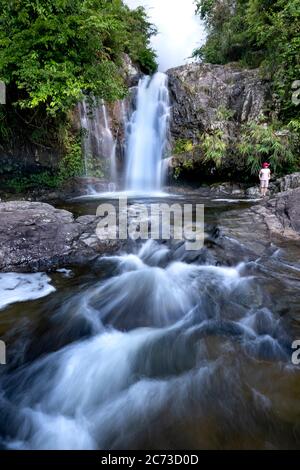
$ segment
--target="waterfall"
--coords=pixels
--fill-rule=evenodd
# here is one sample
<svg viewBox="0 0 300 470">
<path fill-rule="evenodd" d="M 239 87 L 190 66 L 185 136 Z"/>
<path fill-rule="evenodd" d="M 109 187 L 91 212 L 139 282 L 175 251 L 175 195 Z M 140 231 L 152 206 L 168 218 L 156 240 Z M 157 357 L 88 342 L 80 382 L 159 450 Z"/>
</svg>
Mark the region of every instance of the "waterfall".
<svg viewBox="0 0 300 470">
<path fill-rule="evenodd" d="M 103 118 L 104 124 L 103 139 L 102 144 L 104 157 L 108 157 L 110 161 L 110 175 L 112 183 L 116 182 L 117 175 L 116 162 L 116 142 L 113 136 L 109 126 L 107 111 L 106 107 L 103 101 L 101 107 Z"/>
<path fill-rule="evenodd" d="M 79 113 L 81 130 L 83 131 L 82 141 L 82 145 L 84 160 L 84 171 L 86 176 L 88 176 L 88 155 L 90 154 L 91 150 L 91 137 L 90 139 L 91 134 L 91 130 L 90 121 L 88 117 L 87 108 L 87 104 L 85 100 L 78 104 Z"/>
<path fill-rule="evenodd" d="M 151 191 L 160 189 L 162 182 L 162 159 L 167 148 L 168 140 L 168 129 L 170 114 L 169 97 L 168 88 L 167 75 L 159 72 L 152 77 L 146 76 L 140 79 L 137 91 L 137 97 L 136 108 L 128 122 L 126 131 L 127 135 L 126 154 L 126 190 Z"/>
<path fill-rule="evenodd" d="M 162 162 L 168 148 L 170 109 L 167 74 L 157 73 L 152 77 L 144 76 L 139 82 L 135 99 L 134 110 L 131 114 L 126 101 L 120 101 L 120 115 L 122 122 L 120 126 L 124 126 L 124 150 L 126 166 L 125 171 L 125 190 L 149 192 L 159 190 L 162 184 L 165 165 Z M 110 182 L 114 190 L 117 179 L 117 170 L 116 151 L 118 142 L 114 137 L 111 130 L 109 114 L 104 101 L 97 102 L 95 98 L 91 104 L 86 100 L 79 104 L 81 126 L 84 131 L 83 140 L 83 149 L 85 161 L 85 176 L 103 176 L 103 170 L 107 169 L 107 161 L 109 161 L 110 172 Z"/>
<path fill-rule="evenodd" d="M 110 128 L 108 114 L 106 106 L 102 99 L 99 105 L 94 99 L 92 106 L 85 99 L 79 104 L 81 127 L 84 131 L 83 140 L 83 149 L 85 164 L 85 172 L 86 176 L 101 176 L 105 166 L 105 161 L 109 160 L 110 172 L 110 178 L 111 182 L 115 183 L 117 178 L 116 159 L 116 143 Z"/>
</svg>

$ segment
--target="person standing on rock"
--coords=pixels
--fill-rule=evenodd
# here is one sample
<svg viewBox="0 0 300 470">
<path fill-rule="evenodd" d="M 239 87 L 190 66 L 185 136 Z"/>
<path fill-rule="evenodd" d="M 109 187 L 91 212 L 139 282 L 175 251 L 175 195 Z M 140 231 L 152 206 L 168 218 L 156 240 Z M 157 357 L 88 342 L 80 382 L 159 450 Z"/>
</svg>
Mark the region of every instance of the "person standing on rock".
<svg viewBox="0 0 300 470">
<path fill-rule="evenodd" d="M 260 185 L 261 196 L 265 197 L 269 186 L 269 182 L 271 177 L 271 172 L 269 168 L 269 163 L 263 163 L 262 167 L 259 173 Z"/>
</svg>

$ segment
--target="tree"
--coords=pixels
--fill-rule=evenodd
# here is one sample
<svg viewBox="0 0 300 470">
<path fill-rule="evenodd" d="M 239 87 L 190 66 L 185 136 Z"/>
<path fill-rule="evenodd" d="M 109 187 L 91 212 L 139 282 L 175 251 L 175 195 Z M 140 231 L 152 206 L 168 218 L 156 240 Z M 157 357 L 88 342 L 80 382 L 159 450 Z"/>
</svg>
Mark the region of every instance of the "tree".
<svg viewBox="0 0 300 470">
<path fill-rule="evenodd" d="M 271 79 L 280 117 L 285 121 L 299 115 L 299 110 L 292 102 L 291 98 L 293 81 L 300 78 L 300 0 L 196 0 L 197 11 L 206 24 L 208 34 L 206 44 L 202 47 L 194 51 L 194 56 L 208 62 L 224 64 L 233 61 L 238 61 L 243 65 L 254 67 L 260 66 L 262 71 L 267 78 Z"/>
<path fill-rule="evenodd" d="M 152 72 L 156 66 L 154 53 L 149 45 L 150 37 L 155 31 L 148 21 L 143 8 L 132 11 L 119 0 L 0 0 L 0 76 L 8 86 L 13 103 L 22 108 L 33 108 L 44 107 L 47 113 L 53 115 L 67 110 L 82 97 L 82 93 L 90 93 L 106 100 L 112 100 L 124 96 L 125 91 L 119 69 L 123 53 L 129 53 L 134 61 L 141 64 L 145 71 Z"/>
</svg>

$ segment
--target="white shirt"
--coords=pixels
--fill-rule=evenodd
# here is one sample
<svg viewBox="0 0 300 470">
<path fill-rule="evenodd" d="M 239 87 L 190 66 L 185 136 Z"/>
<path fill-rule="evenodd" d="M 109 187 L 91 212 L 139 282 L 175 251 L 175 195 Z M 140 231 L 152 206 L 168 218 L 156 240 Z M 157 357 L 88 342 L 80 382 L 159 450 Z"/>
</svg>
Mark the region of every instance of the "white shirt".
<svg viewBox="0 0 300 470">
<path fill-rule="evenodd" d="M 259 173 L 260 179 L 260 180 L 264 181 L 268 181 L 270 178 L 270 169 L 266 168 L 264 168 L 260 170 L 260 175 Z"/>
</svg>

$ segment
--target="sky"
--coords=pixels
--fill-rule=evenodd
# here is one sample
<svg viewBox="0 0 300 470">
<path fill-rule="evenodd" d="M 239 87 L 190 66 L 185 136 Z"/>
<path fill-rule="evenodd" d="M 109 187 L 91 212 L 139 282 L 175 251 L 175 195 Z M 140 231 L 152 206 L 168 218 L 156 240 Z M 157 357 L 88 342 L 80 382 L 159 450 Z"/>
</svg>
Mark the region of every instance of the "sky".
<svg viewBox="0 0 300 470">
<path fill-rule="evenodd" d="M 159 34 L 152 39 L 152 45 L 158 54 L 159 70 L 164 71 L 182 64 L 186 63 L 191 55 L 194 48 L 199 46 L 204 43 L 205 35 L 204 28 L 199 18 L 195 16 L 195 6 L 193 0 L 124 0 L 129 7 L 134 8 L 141 5 L 145 6 L 151 21 L 158 28 Z"/>
</svg>

